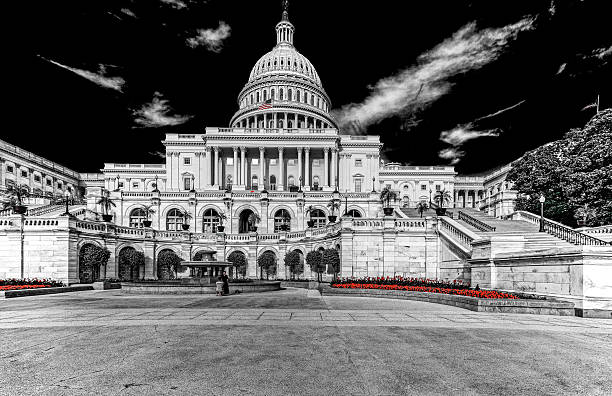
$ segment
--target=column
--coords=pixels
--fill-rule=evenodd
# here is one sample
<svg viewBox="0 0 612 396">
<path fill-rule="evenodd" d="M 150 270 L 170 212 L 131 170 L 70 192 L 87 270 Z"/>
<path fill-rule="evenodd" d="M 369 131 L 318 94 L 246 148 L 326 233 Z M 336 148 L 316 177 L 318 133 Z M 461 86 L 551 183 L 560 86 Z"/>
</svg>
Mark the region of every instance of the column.
<svg viewBox="0 0 612 396">
<path fill-rule="evenodd" d="M 454 195 L 453 200 L 453 207 L 457 208 L 457 202 L 458 194 L 456 189 L 453 194 Z"/>
<path fill-rule="evenodd" d="M 284 190 L 284 158 L 283 153 L 284 155 L 284 150 L 283 146 L 278 148 L 279 158 L 278 164 L 279 168 L 279 178 L 277 181 L 277 188 L 280 192 Z"/>
<path fill-rule="evenodd" d="M 245 186 L 248 184 L 246 180 L 246 147 L 242 147 L 240 148 L 241 152 L 241 180 L 240 185 Z"/>
<path fill-rule="evenodd" d="M 259 180 L 258 182 L 259 190 L 263 190 L 265 187 L 265 171 L 264 173 L 265 167 L 265 148 L 263 147 L 259 147 Z"/>
<path fill-rule="evenodd" d="M 337 170 L 338 168 L 337 163 L 338 159 L 337 154 L 338 156 L 338 149 L 333 147 L 332 152 L 332 183 L 336 191 L 338 188 L 338 177 Z"/>
<path fill-rule="evenodd" d="M 288 129 L 288 113 L 284 113 L 284 128 L 287 129 Z"/>
<path fill-rule="evenodd" d="M 295 121 L 294 124 L 294 128 L 298 129 L 299 127 L 298 120 L 299 122 L 299 117 L 297 113 L 295 113 L 294 116 Z"/>
<path fill-rule="evenodd" d="M 214 180 L 213 184 L 218 186 L 219 184 L 219 171 L 218 167 L 219 161 L 219 147 L 217 146 L 215 147 L 214 148 L 214 163 L 213 161 L 214 169 L 214 175 L 213 173 Z"/>
<path fill-rule="evenodd" d="M 278 113 L 275 112 L 274 115 L 274 123 L 273 127 L 276 128 L 278 128 Z"/>
<path fill-rule="evenodd" d="M 233 175 L 232 173 L 233 182 L 232 180 L 233 185 L 237 185 L 239 184 L 238 173 L 238 147 L 233 147 Z"/>
<path fill-rule="evenodd" d="M 298 146 L 297 150 L 298 158 L 298 175 L 297 180 L 299 187 L 300 191 L 302 189 L 303 179 L 303 171 L 302 152 L 302 148 Z"/>
<path fill-rule="evenodd" d="M 305 190 L 308 191 L 310 190 L 311 181 L 310 178 L 310 150 L 309 146 L 304 148 L 305 154 L 305 159 L 304 176 L 304 180 Z"/>
<path fill-rule="evenodd" d="M 324 153 L 324 175 L 323 186 L 325 187 L 329 187 L 329 148 L 325 148 L 323 149 Z"/>
<path fill-rule="evenodd" d="M 169 190 L 172 188 L 173 182 L 172 161 L 172 152 L 167 152 L 166 155 L 166 174 L 168 179 L 166 188 Z M 118 189 L 117 181 L 115 179 L 115 189 Z M 54 185 L 52 191 L 54 191 L 55 187 Z M 109 184 L 109 189 L 110 187 L 110 182 Z"/>
<path fill-rule="evenodd" d="M 267 113 L 264 113 L 263 117 L 264 123 L 264 129 L 267 128 Z"/>
<path fill-rule="evenodd" d="M 201 159 L 201 154 L 203 153 L 196 152 L 195 155 L 197 159 L 197 177 L 195 177 L 194 184 L 193 188 L 197 190 L 201 189 L 201 181 L 203 174 L 202 176 L 201 167 L 202 164 Z"/>
<path fill-rule="evenodd" d="M 211 147 L 206 147 L 206 166 L 205 179 L 205 183 L 207 187 L 211 186 L 213 184 L 212 177 L 212 168 L 213 170 L 212 162 L 212 156 Z"/>
<path fill-rule="evenodd" d="M 176 172 L 175 177 L 175 183 L 176 187 L 175 188 L 176 190 L 180 190 L 181 186 L 180 173 L 180 154 L 179 152 L 175 152 L 175 168 Z"/>
</svg>

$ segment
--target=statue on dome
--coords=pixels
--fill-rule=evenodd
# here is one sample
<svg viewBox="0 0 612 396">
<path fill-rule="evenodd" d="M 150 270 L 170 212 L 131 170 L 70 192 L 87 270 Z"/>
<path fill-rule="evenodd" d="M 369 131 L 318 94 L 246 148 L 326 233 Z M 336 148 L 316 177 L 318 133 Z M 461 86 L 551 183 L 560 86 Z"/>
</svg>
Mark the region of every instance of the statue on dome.
<svg viewBox="0 0 612 396">
<path fill-rule="evenodd" d="M 282 17 L 283 20 L 288 20 L 288 15 L 289 1 L 287 0 L 283 0 L 282 3 L 283 12 Z"/>
</svg>

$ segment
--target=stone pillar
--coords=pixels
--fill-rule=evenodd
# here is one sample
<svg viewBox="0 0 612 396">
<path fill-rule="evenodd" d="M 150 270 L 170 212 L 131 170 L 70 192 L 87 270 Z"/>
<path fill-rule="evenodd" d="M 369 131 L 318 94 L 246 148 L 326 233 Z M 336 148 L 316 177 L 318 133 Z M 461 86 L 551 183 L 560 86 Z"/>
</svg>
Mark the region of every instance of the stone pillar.
<svg viewBox="0 0 612 396">
<path fill-rule="evenodd" d="M 166 174 L 168 179 L 166 188 L 171 189 L 173 184 L 172 159 L 173 152 L 167 152 L 166 155 Z M 115 181 L 115 189 L 118 189 L 117 181 Z M 55 183 L 54 183 L 52 191 L 53 190 L 55 189 Z"/>
<path fill-rule="evenodd" d="M 202 177 L 203 175 L 201 171 L 202 164 L 201 155 L 202 153 L 197 152 L 195 155 L 197 159 L 197 177 L 195 177 L 194 184 L 193 188 L 197 190 L 201 189 L 202 181 Z"/>
<path fill-rule="evenodd" d="M 323 186 L 325 187 L 329 187 L 329 148 L 325 148 L 323 149 L 324 153 L 324 175 Z"/>
<path fill-rule="evenodd" d="M 278 148 L 279 158 L 278 164 L 279 168 L 279 180 L 277 180 L 277 190 L 282 191 L 284 190 L 284 155 L 283 157 L 284 151 L 284 147 L 280 147 Z"/>
<path fill-rule="evenodd" d="M 338 163 L 338 149 L 333 147 L 332 152 L 332 168 L 331 166 L 332 172 L 332 184 L 335 190 L 339 189 L 338 188 L 338 175 L 337 171 L 338 167 L 337 161 Z"/>
<path fill-rule="evenodd" d="M 311 183 L 310 178 L 310 150 L 309 146 L 304 148 L 305 154 L 304 180 L 305 190 L 309 192 Z"/>
<path fill-rule="evenodd" d="M 181 188 L 180 169 L 180 154 L 179 152 L 175 152 L 175 167 L 176 175 L 175 173 L 176 185 L 176 190 L 180 190 Z"/>
<path fill-rule="evenodd" d="M 259 179 L 258 184 L 260 187 L 259 186 L 259 190 L 263 190 L 265 187 L 265 148 L 263 147 L 259 147 Z"/>
<path fill-rule="evenodd" d="M 209 187 L 213 184 L 212 177 L 212 156 L 211 147 L 206 147 L 206 159 L 205 164 L 206 162 L 205 177 L 205 183 L 207 187 Z"/>
<path fill-rule="evenodd" d="M 238 147 L 233 147 L 233 184 L 236 185 L 240 184 L 238 173 Z"/>
<path fill-rule="evenodd" d="M 214 167 L 214 182 L 213 184 L 217 186 L 219 185 L 219 172 L 218 168 L 219 160 L 219 147 L 217 146 L 215 147 L 214 148 L 214 163 L 213 161 Z"/>
<path fill-rule="evenodd" d="M 302 148 L 298 146 L 297 150 L 298 158 L 298 181 L 300 191 L 302 189 L 303 179 L 303 171 L 302 152 Z"/>
<path fill-rule="evenodd" d="M 246 179 L 247 175 L 246 168 L 246 147 L 240 147 L 241 155 L 241 161 L 240 159 L 241 167 L 241 181 L 240 185 L 246 187 L 248 183 Z"/>
</svg>

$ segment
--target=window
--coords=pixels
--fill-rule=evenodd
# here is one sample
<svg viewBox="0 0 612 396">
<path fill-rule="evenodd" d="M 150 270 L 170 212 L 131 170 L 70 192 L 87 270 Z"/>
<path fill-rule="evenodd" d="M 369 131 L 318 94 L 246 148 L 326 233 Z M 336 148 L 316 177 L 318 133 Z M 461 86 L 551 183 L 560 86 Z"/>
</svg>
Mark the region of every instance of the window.
<svg viewBox="0 0 612 396">
<path fill-rule="evenodd" d="M 281 209 L 276 212 L 274 216 L 274 232 L 277 233 L 283 231 L 290 231 L 291 216 L 287 210 Z"/>
<path fill-rule="evenodd" d="M 191 158 L 189 157 L 185 157 L 184 160 L 184 165 L 191 165 Z"/>
<path fill-rule="evenodd" d="M 220 220 L 219 215 L 217 211 L 213 209 L 209 209 L 204 212 L 202 226 L 202 233 L 217 233 L 217 228 L 220 224 Z"/>
<path fill-rule="evenodd" d="M 292 101 L 291 100 L 293 99 L 292 90 L 293 89 L 289 89 L 288 92 L 288 100 Z"/>
<path fill-rule="evenodd" d="M 355 192 L 362 192 L 362 187 L 363 179 L 359 178 L 357 178 L 354 180 L 355 188 Z"/>
<path fill-rule="evenodd" d="M 47 186 L 51 186 L 52 184 L 52 180 L 50 179 L 46 179 L 46 184 Z"/>
<path fill-rule="evenodd" d="M 440 185 L 436 185 L 435 188 L 436 191 L 441 191 L 441 186 Z"/>
<path fill-rule="evenodd" d="M 279 98 L 280 100 L 284 100 L 285 99 L 284 96 L 284 90 L 282 89 L 280 89 L 279 93 L 280 97 Z"/>
<path fill-rule="evenodd" d="M 41 176 L 39 175 L 34 175 L 34 181 L 38 183 L 42 182 L 41 181 Z"/>
<path fill-rule="evenodd" d="M 355 162 L 355 167 L 362 167 L 362 160 L 360 159 L 356 159 Z"/>
<path fill-rule="evenodd" d="M 347 212 L 347 216 L 355 218 L 362 217 L 360 212 L 354 209 L 351 210 Z"/>
<path fill-rule="evenodd" d="M 134 189 L 138 189 L 139 187 L 139 183 L 137 182 L 133 182 L 132 184 L 132 188 Z"/>
<path fill-rule="evenodd" d="M 423 184 L 422 186 L 421 184 L 421 189 L 422 191 L 426 191 L 427 190 L 427 186 Z"/>
<path fill-rule="evenodd" d="M 59 182 L 58 181 L 57 186 L 58 189 L 62 189 L 62 184 L 63 183 Z"/>
<path fill-rule="evenodd" d="M 312 220 L 314 224 L 313 225 L 314 228 L 318 228 L 325 227 L 326 223 L 326 217 L 324 212 L 320 209 L 316 209 L 311 212 L 310 213 L 310 220 Z"/>
<path fill-rule="evenodd" d="M 254 175 L 251 179 L 251 189 L 256 190 L 258 189 L 258 176 Z"/>
<path fill-rule="evenodd" d="M 14 169 L 13 166 L 7 165 L 6 168 L 7 173 L 14 173 Z"/>
<path fill-rule="evenodd" d="M 182 212 L 178 209 L 172 209 L 167 213 L 166 224 L 166 230 L 171 231 L 178 231 L 182 229 L 183 219 Z"/>
<path fill-rule="evenodd" d="M 272 190 L 276 190 L 276 177 L 273 175 L 271 175 L 270 178 L 270 189 Z"/>
<path fill-rule="evenodd" d="M 23 170 L 21 172 L 21 177 L 26 178 L 28 176 L 28 172 Z"/>
<path fill-rule="evenodd" d="M 184 179 L 184 190 L 186 190 L 188 191 L 192 189 L 191 177 L 187 177 L 185 178 Z"/>
<path fill-rule="evenodd" d="M 143 221 L 147 220 L 146 215 L 144 209 L 140 208 L 138 208 L 133 210 L 130 214 L 129 223 L 129 227 L 137 228 L 141 228 L 143 225 Z"/>
</svg>

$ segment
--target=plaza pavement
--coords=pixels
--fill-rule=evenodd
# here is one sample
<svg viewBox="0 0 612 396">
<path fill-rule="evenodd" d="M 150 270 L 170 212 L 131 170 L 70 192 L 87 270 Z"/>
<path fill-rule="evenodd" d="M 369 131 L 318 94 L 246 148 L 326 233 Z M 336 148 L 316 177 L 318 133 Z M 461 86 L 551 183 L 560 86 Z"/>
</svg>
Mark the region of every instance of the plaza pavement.
<svg viewBox="0 0 612 396">
<path fill-rule="evenodd" d="M 477 313 L 459 308 L 414 301 L 318 295 L 317 291 L 288 289 L 283 291 L 222 297 L 210 296 L 150 296 L 126 295 L 117 290 L 84 292 L 0 300 L 0 395 L 112 395 L 148 394 L 155 395 L 224 395 L 228 394 L 289 395 L 480 394 L 555 394 L 612 394 L 612 320 L 534 315 Z"/>
</svg>

